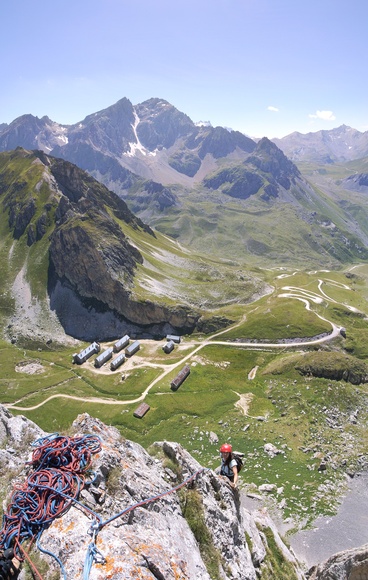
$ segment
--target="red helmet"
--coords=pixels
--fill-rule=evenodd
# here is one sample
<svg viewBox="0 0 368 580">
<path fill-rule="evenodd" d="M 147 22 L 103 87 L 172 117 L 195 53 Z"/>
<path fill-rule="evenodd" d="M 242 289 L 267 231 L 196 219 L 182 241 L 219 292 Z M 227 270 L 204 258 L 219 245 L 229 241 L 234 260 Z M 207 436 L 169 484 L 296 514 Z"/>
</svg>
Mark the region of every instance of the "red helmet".
<svg viewBox="0 0 368 580">
<path fill-rule="evenodd" d="M 224 452 L 224 453 L 226 452 L 231 453 L 232 451 L 232 446 L 229 444 L 223 444 L 220 449 L 220 452 Z"/>
</svg>

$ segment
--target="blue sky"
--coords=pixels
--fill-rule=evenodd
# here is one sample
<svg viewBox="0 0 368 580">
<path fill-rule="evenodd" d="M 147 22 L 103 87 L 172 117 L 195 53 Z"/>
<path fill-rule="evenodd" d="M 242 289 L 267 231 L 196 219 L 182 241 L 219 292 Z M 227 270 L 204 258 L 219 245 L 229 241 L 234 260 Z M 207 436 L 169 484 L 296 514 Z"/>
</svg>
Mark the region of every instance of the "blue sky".
<svg viewBox="0 0 368 580">
<path fill-rule="evenodd" d="M 306 132 L 332 128 L 345 124 L 362 131 L 368 130 L 368 43 L 367 38 L 368 0 L 55 0 L 2 0 L 0 8 L 0 122 L 10 122 L 22 114 L 45 115 L 60 123 L 71 124 L 81 120 L 87 115 L 110 106 L 125 96 L 135 105 L 153 96 L 165 99 L 196 122 L 203 121 L 239 130 L 251 136 L 281 137 L 295 131 Z"/>
</svg>

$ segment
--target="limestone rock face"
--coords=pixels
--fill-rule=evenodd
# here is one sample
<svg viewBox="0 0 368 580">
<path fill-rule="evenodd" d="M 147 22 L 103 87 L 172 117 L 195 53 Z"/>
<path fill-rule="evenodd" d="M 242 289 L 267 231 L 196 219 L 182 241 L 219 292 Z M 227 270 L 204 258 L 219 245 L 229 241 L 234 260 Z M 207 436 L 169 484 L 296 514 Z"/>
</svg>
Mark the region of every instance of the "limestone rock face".
<svg viewBox="0 0 368 580">
<path fill-rule="evenodd" d="M 36 424 L 22 416 L 14 416 L 4 407 L 0 404 L 0 445 L 3 451 L 12 455 L 22 461 L 22 451 L 27 450 L 30 442 L 44 435 L 44 432 Z"/>
<path fill-rule="evenodd" d="M 368 544 L 367 544 L 355 549 L 343 551 L 334 555 L 324 562 L 312 568 L 309 572 L 308 576 L 309 580 L 366 580 L 368 577 Z"/>
<path fill-rule="evenodd" d="M 64 195 L 56 213 L 57 220 L 55 229 L 50 239 L 50 259 L 58 279 L 69 284 L 82 299 L 93 299 L 134 324 L 145 326 L 163 323 L 167 323 L 176 328 L 193 329 L 199 316 L 189 306 L 180 306 L 169 308 L 148 300 L 141 302 L 135 300 L 130 294 L 137 264 L 144 262 L 141 254 L 127 239 L 115 220 L 110 216 L 103 204 L 106 201 L 116 217 L 130 223 L 134 229 L 140 228 L 153 236 L 153 231 L 129 211 L 125 203 L 76 167 L 60 160 L 52 160 L 52 173 Z"/>
<path fill-rule="evenodd" d="M 163 442 L 153 445 L 159 455 L 151 457 L 140 445 L 124 439 L 117 430 L 84 413 L 75 420 L 73 428 L 77 435 L 90 434 L 100 437 L 101 451 L 93 457 L 94 481 L 84 487 L 79 498 L 80 504 L 73 504 L 64 515 L 54 520 L 42 534 L 40 546 L 60 559 L 66 579 L 71 580 L 87 577 L 91 580 L 132 580 L 136 578 L 147 580 L 208 580 L 212 577 L 207 570 L 201 550 L 202 546 L 200 536 L 196 539 L 186 519 L 186 493 L 198 497 L 204 525 L 218 558 L 218 577 L 224 580 L 256 580 L 267 558 L 267 541 L 264 529 L 271 529 L 279 550 L 295 569 L 295 578 L 302 580 L 304 576 L 293 555 L 283 543 L 266 511 L 252 514 L 242 507 L 238 492 L 234 492 L 226 481 L 200 466 L 194 458 L 177 443 Z M 34 424 L 21 417 L 13 418 L 5 409 L 0 407 L 0 435 L 6 448 L 6 440 L 14 445 L 14 449 L 7 452 L 19 455 L 19 468 L 27 453 L 18 443 L 28 433 L 28 439 L 45 435 Z M 60 569 L 56 561 L 48 555 L 39 553 L 48 571 L 45 577 L 55 577 Z M 19 470 L 16 480 L 19 484 L 30 472 L 28 467 Z M 6 458 L 0 455 L 2 472 Z M 89 558 L 92 545 L 95 555 L 94 559 Z M 94 526 L 99 520 L 103 525 Z M 23 569 L 20 578 L 25 578 Z"/>
<path fill-rule="evenodd" d="M 169 308 L 151 301 L 137 302 L 131 294 L 136 265 L 143 262 L 141 254 L 127 239 L 116 221 L 115 217 L 131 224 L 134 229 L 140 229 L 154 236 L 153 231 L 131 213 L 124 202 L 72 164 L 47 157 L 40 153 L 41 160 L 51 163 L 51 172 L 63 194 L 56 212 L 56 226 L 50 238 L 50 260 L 57 279 L 63 284 L 69 284 L 81 299 L 91 299 L 110 309 L 133 323 L 143 326 L 166 323 L 177 328 L 193 329 L 200 315 L 194 313 L 190 307 L 179 305 L 175 308 Z M 110 208 L 114 216 L 110 216 L 106 208 Z"/>
</svg>

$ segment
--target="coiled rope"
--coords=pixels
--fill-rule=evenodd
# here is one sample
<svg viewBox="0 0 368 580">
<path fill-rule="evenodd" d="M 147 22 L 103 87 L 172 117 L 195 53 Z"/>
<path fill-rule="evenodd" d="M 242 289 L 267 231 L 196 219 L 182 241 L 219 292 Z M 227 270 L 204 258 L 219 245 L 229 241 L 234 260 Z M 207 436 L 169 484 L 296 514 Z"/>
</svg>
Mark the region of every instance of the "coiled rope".
<svg viewBox="0 0 368 580">
<path fill-rule="evenodd" d="M 40 541 L 42 533 L 56 518 L 61 516 L 75 503 L 94 518 L 88 533 L 92 536 L 87 552 L 84 564 L 83 580 L 88 580 L 93 563 L 105 564 L 105 558 L 97 548 L 96 541 L 98 532 L 113 521 L 138 508 L 149 504 L 177 491 L 195 479 L 209 468 L 201 468 L 178 485 L 159 494 L 131 505 L 105 521 L 91 509 L 80 502 L 78 497 L 86 482 L 86 475 L 90 473 L 92 455 L 101 451 L 101 442 L 97 436 L 89 435 L 72 438 L 55 433 L 37 440 L 32 444 L 35 448 L 30 462 L 35 470 L 22 486 L 15 486 L 10 502 L 4 515 L 0 536 L 0 553 L 12 548 L 15 559 L 22 563 L 26 558 L 37 578 L 44 579 L 29 558 L 28 552 L 34 542 L 40 551 L 53 557 L 60 567 L 64 580 L 68 580 L 62 563 L 58 557 L 41 546 Z M 23 547 L 28 542 L 28 551 Z"/>
<path fill-rule="evenodd" d="M 39 543 L 42 533 L 51 523 L 54 519 L 64 514 L 73 502 L 79 503 L 77 498 L 86 481 L 86 476 L 90 469 L 92 455 L 101 450 L 101 443 L 99 437 L 92 435 L 88 435 L 72 438 L 55 433 L 39 439 L 32 444 L 35 448 L 32 455 L 31 463 L 35 471 L 29 475 L 23 485 L 15 485 L 9 504 L 3 516 L 2 527 L 0 531 L 0 549 L 3 553 L 12 548 L 15 559 L 21 562 L 25 559 L 30 562 L 27 550 L 21 545 L 29 542 L 29 549 L 35 541 L 39 549 L 51 555 L 59 564 L 65 579 L 65 572 L 59 559 L 53 554 L 44 550 Z M 30 564 L 38 577 L 42 580 L 41 574 Z"/>
</svg>

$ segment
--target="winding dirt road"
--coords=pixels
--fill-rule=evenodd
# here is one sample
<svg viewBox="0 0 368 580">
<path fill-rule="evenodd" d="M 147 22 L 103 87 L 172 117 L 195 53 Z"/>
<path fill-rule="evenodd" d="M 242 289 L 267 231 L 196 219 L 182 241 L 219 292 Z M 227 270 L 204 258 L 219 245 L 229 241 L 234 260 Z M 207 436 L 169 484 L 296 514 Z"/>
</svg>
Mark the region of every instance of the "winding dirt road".
<svg viewBox="0 0 368 580">
<path fill-rule="evenodd" d="M 164 365 L 142 362 L 142 366 L 160 367 L 164 370 L 159 376 L 150 383 L 139 397 L 123 401 L 114 399 L 106 399 L 98 397 L 79 397 L 60 393 L 48 397 L 36 405 L 29 407 L 19 406 L 20 399 L 14 403 L 4 404 L 5 408 L 21 411 L 35 410 L 53 399 L 61 398 L 90 403 L 97 403 L 103 405 L 111 405 L 124 406 L 143 401 L 151 389 L 166 376 L 189 360 L 201 350 L 207 346 L 214 344 L 253 349 L 261 348 L 266 349 L 280 349 L 302 347 L 319 344 L 332 340 L 340 334 L 341 328 L 320 315 L 315 313 L 320 319 L 329 323 L 332 329 L 331 333 L 315 339 L 277 343 L 228 341 L 217 340 L 216 338 L 235 328 L 241 324 L 243 320 L 234 325 L 230 328 L 220 331 L 200 342 L 187 342 L 185 346 L 193 346 L 197 345 L 195 349 L 175 363 L 170 365 Z M 326 283 L 347 289 L 351 289 L 347 286 L 331 280 L 324 281 L 320 279 L 318 283 L 319 294 L 308 290 L 293 286 L 284 286 L 278 297 L 283 298 L 292 298 L 303 302 L 307 310 L 311 310 L 310 303 L 320 304 L 324 301 L 326 302 L 337 303 L 334 299 L 328 296 L 322 289 L 322 285 Z M 285 278 L 287 275 L 282 274 L 278 278 Z M 156 341 L 141 341 L 149 344 Z M 353 310 L 353 307 L 343 304 L 346 307 Z"/>
</svg>

